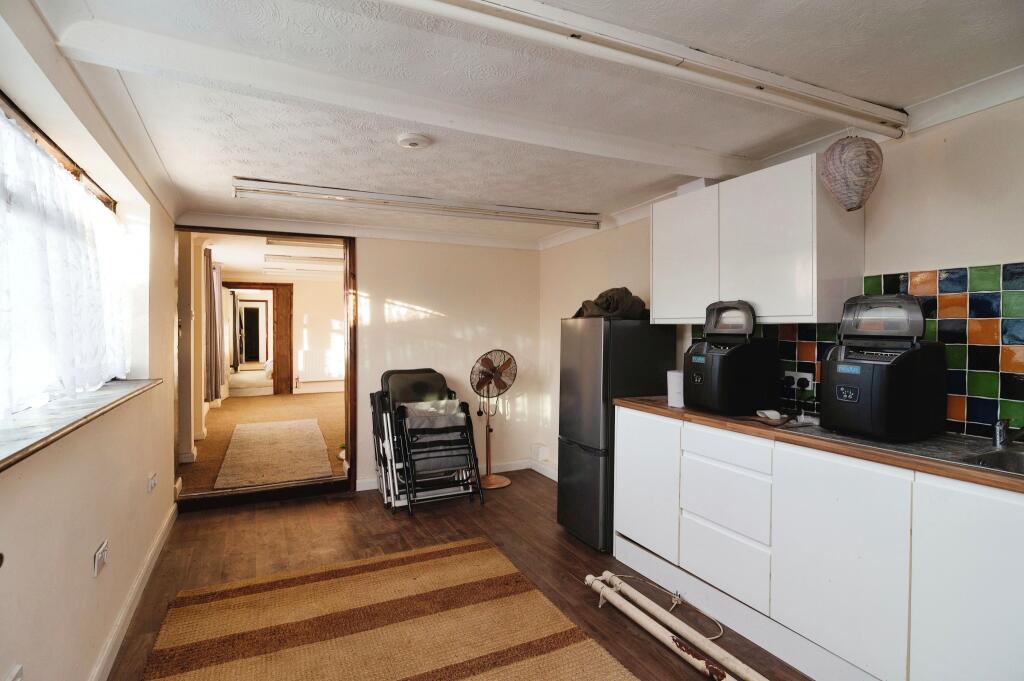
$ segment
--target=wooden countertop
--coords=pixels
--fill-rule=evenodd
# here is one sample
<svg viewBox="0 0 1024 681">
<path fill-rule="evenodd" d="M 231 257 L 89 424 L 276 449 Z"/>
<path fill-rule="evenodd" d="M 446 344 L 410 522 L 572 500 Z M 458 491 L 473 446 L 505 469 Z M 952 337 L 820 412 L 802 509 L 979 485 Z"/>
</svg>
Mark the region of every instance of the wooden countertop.
<svg viewBox="0 0 1024 681">
<path fill-rule="evenodd" d="M 962 463 L 967 457 L 990 450 L 993 445 L 985 438 L 945 434 L 922 441 L 907 443 L 885 443 L 841 435 L 815 426 L 787 427 L 773 427 L 754 420 L 723 416 L 686 408 L 669 407 L 666 397 L 615 398 L 614 405 L 706 426 L 814 449 L 935 475 L 1017 492 L 1024 492 L 1024 475 L 996 470 Z"/>
</svg>

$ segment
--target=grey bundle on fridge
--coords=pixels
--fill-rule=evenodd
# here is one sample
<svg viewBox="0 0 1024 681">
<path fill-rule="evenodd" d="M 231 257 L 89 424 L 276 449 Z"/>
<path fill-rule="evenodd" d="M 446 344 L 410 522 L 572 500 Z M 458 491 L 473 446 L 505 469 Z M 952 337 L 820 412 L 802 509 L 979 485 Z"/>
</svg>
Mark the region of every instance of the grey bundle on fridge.
<svg viewBox="0 0 1024 681">
<path fill-rule="evenodd" d="M 393 510 L 404 507 L 412 514 L 414 504 L 465 496 L 470 498 L 477 497 L 483 502 L 479 468 L 468 403 L 458 400 L 455 392 L 449 389 L 443 375 L 431 369 L 389 370 L 381 376 L 381 390 L 370 395 L 378 488 L 386 507 Z"/>
</svg>

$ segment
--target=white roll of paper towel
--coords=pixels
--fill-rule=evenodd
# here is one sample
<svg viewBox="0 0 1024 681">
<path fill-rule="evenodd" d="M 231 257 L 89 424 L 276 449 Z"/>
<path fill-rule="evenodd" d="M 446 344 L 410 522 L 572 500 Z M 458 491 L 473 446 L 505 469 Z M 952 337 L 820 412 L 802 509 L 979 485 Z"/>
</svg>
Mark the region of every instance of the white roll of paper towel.
<svg viewBox="0 0 1024 681">
<path fill-rule="evenodd" d="M 673 407 L 684 407 L 684 398 L 683 394 L 684 386 L 684 371 L 676 370 L 667 371 L 667 396 L 668 406 Z"/>
</svg>

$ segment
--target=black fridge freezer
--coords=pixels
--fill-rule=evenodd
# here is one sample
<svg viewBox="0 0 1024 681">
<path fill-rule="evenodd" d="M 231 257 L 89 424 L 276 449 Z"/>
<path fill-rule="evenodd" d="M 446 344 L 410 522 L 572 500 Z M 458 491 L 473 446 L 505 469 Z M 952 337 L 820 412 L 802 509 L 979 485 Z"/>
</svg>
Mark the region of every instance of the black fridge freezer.
<svg viewBox="0 0 1024 681">
<path fill-rule="evenodd" d="M 653 325 L 646 321 L 597 318 L 562 319 L 561 332 L 557 519 L 569 532 L 596 549 L 607 552 L 612 548 L 612 530 L 614 411 L 612 400 L 619 397 L 666 395 L 667 371 L 676 368 L 675 325 Z"/>
</svg>

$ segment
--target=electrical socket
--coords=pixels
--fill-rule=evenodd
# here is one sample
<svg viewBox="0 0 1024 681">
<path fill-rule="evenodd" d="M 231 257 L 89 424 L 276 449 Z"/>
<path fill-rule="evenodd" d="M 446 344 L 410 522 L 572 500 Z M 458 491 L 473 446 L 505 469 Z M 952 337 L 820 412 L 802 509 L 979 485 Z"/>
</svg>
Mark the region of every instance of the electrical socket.
<svg viewBox="0 0 1024 681">
<path fill-rule="evenodd" d="M 4 681 L 23 681 L 23 665 L 16 665 L 6 677 Z"/>
<path fill-rule="evenodd" d="M 799 389 L 798 384 L 799 380 L 802 378 L 807 380 L 807 390 L 812 388 L 815 378 L 814 374 L 806 372 L 786 371 L 784 376 L 792 377 L 794 382 L 792 387 L 795 389 Z"/>
<path fill-rule="evenodd" d="M 151 493 L 155 489 L 157 485 L 157 473 L 152 473 L 154 474 L 150 475 L 147 481 L 147 493 Z"/>
<path fill-rule="evenodd" d="M 107 561 L 109 552 L 109 545 L 107 540 L 104 540 L 94 554 L 93 561 L 93 578 L 98 577 L 98 575 L 105 565 Z"/>
</svg>

